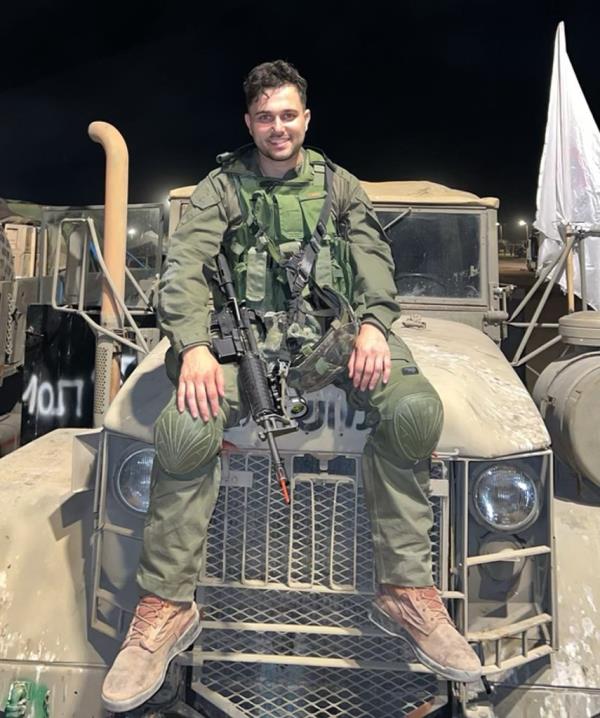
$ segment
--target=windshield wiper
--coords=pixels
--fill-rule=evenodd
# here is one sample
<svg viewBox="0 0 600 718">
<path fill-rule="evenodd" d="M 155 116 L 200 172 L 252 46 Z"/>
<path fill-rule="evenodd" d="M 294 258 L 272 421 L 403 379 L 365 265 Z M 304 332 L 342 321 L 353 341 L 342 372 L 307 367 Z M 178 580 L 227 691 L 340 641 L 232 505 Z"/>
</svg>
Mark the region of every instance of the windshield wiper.
<svg viewBox="0 0 600 718">
<path fill-rule="evenodd" d="M 395 217 L 386 225 L 383 228 L 384 232 L 386 232 L 393 226 L 410 214 L 413 211 L 411 206 L 404 211 L 400 213 Z"/>
</svg>

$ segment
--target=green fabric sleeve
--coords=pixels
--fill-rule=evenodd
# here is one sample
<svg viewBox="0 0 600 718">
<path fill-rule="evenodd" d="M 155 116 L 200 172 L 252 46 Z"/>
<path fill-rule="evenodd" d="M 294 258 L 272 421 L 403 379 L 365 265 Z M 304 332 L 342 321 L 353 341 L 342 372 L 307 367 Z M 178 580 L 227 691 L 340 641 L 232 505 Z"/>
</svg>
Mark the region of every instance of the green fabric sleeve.
<svg viewBox="0 0 600 718">
<path fill-rule="evenodd" d="M 228 220 L 220 194 L 209 176 L 200 183 L 192 195 L 191 204 L 183 216 L 170 241 L 164 270 L 160 282 L 158 316 L 161 329 L 169 339 L 176 354 L 191 346 L 211 343 L 209 323 L 209 315 L 211 292 L 204 273 L 205 267 L 213 271 L 216 267 L 215 260 L 228 227 Z"/>
<path fill-rule="evenodd" d="M 346 218 L 347 222 L 347 238 L 350 244 L 350 254 L 354 279 L 354 305 L 359 321 L 366 323 L 370 323 L 381 329 L 387 335 L 392 324 L 400 316 L 400 305 L 395 301 L 396 289 L 394 279 L 394 265 L 390 247 L 372 206 L 365 192 L 356 181 L 351 186 Z"/>
</svg>

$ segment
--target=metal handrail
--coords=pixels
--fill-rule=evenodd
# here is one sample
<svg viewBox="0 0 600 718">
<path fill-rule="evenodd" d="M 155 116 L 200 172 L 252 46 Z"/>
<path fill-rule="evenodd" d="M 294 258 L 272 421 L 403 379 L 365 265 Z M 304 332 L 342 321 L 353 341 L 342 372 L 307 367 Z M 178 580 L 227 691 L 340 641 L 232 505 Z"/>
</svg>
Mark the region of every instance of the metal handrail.
<svg viewBox="0 0 600 718">
<path fill-rule="evenodd" d="M 60 255 L 60 243 L 61 232 L 59 231 L 57 238 L 52 276 L 51 303 L 52 308 L 60 312 L 76 314 L 83 318 L 93 331 L 106 335 L 115 341 L 144 354 L 149 353 L 149 348 L 135 320 L 123 300 L 116 291 L 111 278 L 106 271 L 106 267 L 97 237 L 93 219 L 89 217 L 83 218 L 64 218 L 59 225 L 60 229 L 65 222 L 75 223 L 79 222 L 87 224 L 90 231 L 90 236 L 96 252 L 99 264 L 116 301 L 130 324 L 138 340 L 140 345 L 136 344 L 95 322 L 82 307 L 84 278 L 86 272 L 82 271 L 79 298 L 79 305 L 77 309 L 58 305 L 56 299 L 58 284 L 59 261 Z M 147 300 L 144 294 L 140 292 L 142 299 Z"/>
<path fill-rule="evenodd" d="M 506 324 L 517 328 L 527 328 L 511 362 L 512 366 L 519 367 L 560 341 L 560 336 L 555 337 L 524 356 L 523 352 L 535 328 L 558 328 L 558 323 L 539 323 L 538 320 L 553 287 L 560 277 L 565 264 L 569 259 L 571 252 L 577 251 L 579 266 L 581 302 L 584 309 L 588 307 L 587 298 L 587 286 L 585 268 L 585 250 L 584 239 L 589 236 L 600 235 L 600 226 L 592 226 L 585 229 L 574 224 L 560 226 L 561 233 L 566 239 L 560 252 L 542 271 L 530 289 L 513 312 Z M 540 287 L 549 277 L 555 269 L 531 319 L 526 322 L 516 322 L 515 320 L 523 310 Z"/>
</svg>

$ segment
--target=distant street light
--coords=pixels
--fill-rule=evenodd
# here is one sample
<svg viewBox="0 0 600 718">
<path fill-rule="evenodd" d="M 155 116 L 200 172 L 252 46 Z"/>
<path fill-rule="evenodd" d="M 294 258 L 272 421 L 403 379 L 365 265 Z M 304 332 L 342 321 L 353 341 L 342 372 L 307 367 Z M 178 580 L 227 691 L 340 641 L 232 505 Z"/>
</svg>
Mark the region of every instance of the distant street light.
<svg viewBox="0 0 600 718">
<path fill-rule="evenodd" d="M 529 237 L 528 223 L 527 222 L 523 220 L 519 220 L 518 222 L 519 226 L 523 226 L 525 227 L 526 243 L 527 241 L 528 243 Z"/>
<path fill-rule="evenodd" d="M 498 222 L 496 222 L 496 226 L 498 227 L 498 235 L 499 241 L 503 241 L 503 227 L 502 223 Z"/>
</svg>

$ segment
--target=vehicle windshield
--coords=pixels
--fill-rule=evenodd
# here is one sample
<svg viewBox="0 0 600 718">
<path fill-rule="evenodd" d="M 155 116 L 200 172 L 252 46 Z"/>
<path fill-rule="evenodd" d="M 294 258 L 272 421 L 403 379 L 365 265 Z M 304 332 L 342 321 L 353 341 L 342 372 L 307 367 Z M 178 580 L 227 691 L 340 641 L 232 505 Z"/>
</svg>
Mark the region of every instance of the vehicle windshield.
<svg viewBox="0 0 600 718">
<path fill-rule="evenodd" d="M 104 208 L 100 206 L 75 208 L 65 207 L 47 207 L 43 209 L 41 235 L 45 241 L 45 260 L 40 268 L 40 275 L 53 276 L 57 262 L 57 290 L 56 299 L 59 304 L 79 304 L 81 291 L 85 290 L 85 307 L 98 306 L 101 300 L 102 278 L 101 263 L 92 238 L 95 232 L 101 253 L 104 246 Z M 140 294 L 138 284 L 145 291 L 150 291 L 154 286 L 162 261 L 163 207 L 159 204 L 128 206 L 127 218 L 126 266 L 132 278 L 127 277 L 125 283 L 125 300 L 129 307 L 145 306 L 145 300 Z M 51 284 L 45 283 L 42 291 L 50 291 Z M 85 280 L 82 288 L 82 267 L 84 268 Z M 44 298 L 49 301 L 49 297 L 44 294 Z"/>
<path fill-rule="evenodd" d="M 377 212 L 379 219 L 391 242 L 395 269 L 395 282 L 399 296 L 418 297 L 477 298 L 481 296 L 480 255 L 480 215 L 475 213 L 430 211 L 424 211 L 404 208 L 400 210 Z"/>
<path fill-rule="evenodd" d="M 100 248 L 104 246 L 104 208 L 101 206 L 77 208 L 64 208 L 44 207 L 43 212 L 42 227 L 48 241 L 47 266 L 43 268 L 43 273 L 48 275 L 52 273 L 55 260 L 56 243 L 59 242 L 59 270 L 65 270 L 77 251 L 77 243 L 84 241 L 89 244 L 88 272 L 99 272 L 100 268 L 85 219 L 90 219 L 95 227 Z M 126 266 L 133 271 L 156 273 L 160 270 L 162 259 L 161 253 L 162 229 L 163 222 L 161 205 L 155 204 L 128 206 L 127 219 Z"/>
</svg>

